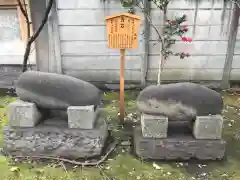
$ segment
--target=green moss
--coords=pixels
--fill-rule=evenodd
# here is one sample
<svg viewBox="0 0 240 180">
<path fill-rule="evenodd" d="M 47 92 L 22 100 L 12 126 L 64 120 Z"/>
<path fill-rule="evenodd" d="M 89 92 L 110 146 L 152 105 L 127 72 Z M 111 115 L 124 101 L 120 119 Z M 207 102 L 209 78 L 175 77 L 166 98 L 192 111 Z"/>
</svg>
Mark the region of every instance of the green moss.
<svg viewBox="0 0 240 180">
<path fill-rule="evenodd" d="M 228 143 L 226 155 L 226 160 L 219 162 L 191 162 L 187 163 L 163 162 L 158 162 L 156 167 L 153 166 L 153 162 L 144 162 L 129 154 L 130 147 L 118 147 L 116 150 L 115 155 L 100 167 L 82 168 L 78 168 L 67 170 L 65 168 L 61 163 L 46 165 L 38 165 L 35 163 L 29 163 L 13 164 L 7 159 L 3 157 L 0 157 L 0 179 L 3 180 L 81 180 L 85 179 L 94 180 L 105 180 L 113 178 L 120 180 L 132 179 L 147 180 L 193 180 L 194 178 L 214 180 L 236 180 L 240 179 L 240 115 L 240 97 L 236 94 L 221 93 L 224 97 L 225 109 L 223 113 L 226 118 L 224 125 L 224 138 Z M 106 101 L 105 108 L 105 115 L 111 129 L 115 138 L 120 138 L 126 135 L 125 130 L 119 127 L 118 111 L 119 95 L 117 92 L 110 92 L 105 93 L 104 100 Z M 125 103 L 127 115 L 136 113 L 136 107 L 135 100 L 138 92 L 127 91 L 125 95 Z M 5 97 L 0 97 L 0 127 L 7 123 L 6 112 L 6 105 L 16 99 L 15 98 Z M 15 169 L 11 167 L 19 167 L 20 171 L 18 172 L 11 172 Z M 2 134 L 0 134 L 0 142 L 2 138 Z"/>
<path fill-rule="evenodd" d="M 4 97 L 0 97 L 0 131 L 1 131 L 4 125 L 7 124 L 7 110 L 6 108 L 9 103 L 14 101 L 16 99 L 8 96 L 2 96 Z M 3 140 L 2 133 L 0 133 L 0 147 L 2 146 Z"/>
</svg>

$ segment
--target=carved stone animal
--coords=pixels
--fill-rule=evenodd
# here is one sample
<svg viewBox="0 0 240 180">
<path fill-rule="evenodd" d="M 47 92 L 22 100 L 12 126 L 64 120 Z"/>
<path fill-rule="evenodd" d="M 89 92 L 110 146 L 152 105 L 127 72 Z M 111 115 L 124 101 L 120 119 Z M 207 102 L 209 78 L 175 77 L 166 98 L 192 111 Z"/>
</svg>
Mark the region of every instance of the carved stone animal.
<svg viewBox="0 0 240 180">
<path fill-rule="evenodd" d="M 33 71 L 28 71 L 22 74 L 21 74 L 16 83 L 16 92 L 20 99 L 24 101 L 33 102 L 40 108 L 62 110 L 66 110 L 70 105 L 75 106 L 95 105 L 99 105 L 102 98 L 103 93 L 99 89 L 93 85 L 87 82 L 70 76 L 59 74 L 43 72 Z"/>
<path fill-rule="evenodd" d="M 221 96 L 219 93 L 201 85 L 193 83 L 186 82 L 184 83 L 177 83 L 155 86 L 157 85 L 152 85 L 147 87 L 141 91 L 137 99 L 137 106 L 140 111 L 146 113 L 146 114 L 161 115 L 167 116 L 170 120 L 192 120 L 196 118 L 196 116 L 203 116 L 211 114 L 212 115 L 221 114 L 223 107 L 223 101 Z"/>
</svg>

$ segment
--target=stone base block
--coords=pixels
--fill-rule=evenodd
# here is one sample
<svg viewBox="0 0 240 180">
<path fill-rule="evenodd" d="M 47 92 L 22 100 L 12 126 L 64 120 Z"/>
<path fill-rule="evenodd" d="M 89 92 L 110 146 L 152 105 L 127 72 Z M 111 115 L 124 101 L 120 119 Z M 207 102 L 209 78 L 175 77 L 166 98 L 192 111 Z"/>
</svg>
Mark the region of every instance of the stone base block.
<svg viewBox="0 0 240 180">
<path fill-rule="evenodd" d="M 34 103 L 25 102 L 20 100 L 16 100 L 16 101 L 9 104 L 8 107 L 8 121 L 10 126 L 17 127 L 34 127 L 39 121 L 41 117 L 41 115 L 36 106 Z"/>
<path fill-rule="evenodd" d="M 147 138 L 143 137 L 141 132 L 141 128 L 139 126 L 134 128 L 134 150 L 136 155 L 144 159 L 167 160 L 188 160 L 192 158 L 194 159 L 207 160 L 221 160 L 224 156 L 226 144 L 225 140 L 198 140 L 194 138 L 191 134 L 173 135 L 169 135 L 167 139 Z"/>
<path fill-rule="evenodd" d="M 69 129 L 66 124 L 65 127 L 61 126 L 50 126 L 45 124 L 41 124 L 33 128 L 13 128 L 9 126 L 4 127 L 3 133 L 4 135 L 4 145 L 3 150 L 8 153 L 12 155 L 35 156 L 41 155 L 46 156 L 59 157 L 72 159 L 83 158 L 87 158 L 97 156 L 101 154 L 105 144 L 108 134 L 108 130 L 107 125 L 104 119 L 102 113 L 97 120 L 94 129 L 89 130 L 83 129 Z"/>
<path fill-rule="evenodd" d="M 168 118 L 164 116 L 151 115 L 142 113 L 141 116 L 141 124 L 143 137 L 163 138 L 166 138 L 167 136 L 168 122 Z"/>
<path fill-rule="evenodd" d="M 94 105 L 90 105 L 92 106 L 72 106 L 68 107 L 67 111 L 68 117 L 68 127 L 71 128 L 92 129 L 93 129 L 95 121 L 99 114 L 99 109 L 98 107 L 94 107 Z"/>
<path fill-rule="evenodd" d="M 222 135 L 223 123 L 223 119 L 221 115 L 210 115 L 208 116 L 198 116 L 195 121 L 193 127 L 193 134 L 196 139 L 221 139 Z"/>
</svg>

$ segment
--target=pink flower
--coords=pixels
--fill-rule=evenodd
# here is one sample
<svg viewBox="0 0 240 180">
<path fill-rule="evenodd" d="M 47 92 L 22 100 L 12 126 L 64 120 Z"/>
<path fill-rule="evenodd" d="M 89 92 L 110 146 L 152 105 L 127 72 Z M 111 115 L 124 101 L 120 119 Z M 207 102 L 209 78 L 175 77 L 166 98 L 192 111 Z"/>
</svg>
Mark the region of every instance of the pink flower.
<svg viewBox="0 0 240 180">
<path fill-rule="evenodd" d="M 187 40 L 187 38 L 183 36 L 181 37 L 182 41 L 186 42 Z"/>
<path fill-rule="evenodd" d="M 181 37 L 182 41 L 187 42 L 192 42 L 192 38 L 188 37 L 185 37 L 183 36 Z"/>
<path fill-rule="evenodd" d="M 187 32 L 188 31 L 188 27 L 185 25 L 183 29 L 184 32 Z"/>
<path fill-rule="evenodd" d="M 187 40 L 188 42 L 192 42 L 192 38 L 190 37 L 188 37 Z"/>
</svg>

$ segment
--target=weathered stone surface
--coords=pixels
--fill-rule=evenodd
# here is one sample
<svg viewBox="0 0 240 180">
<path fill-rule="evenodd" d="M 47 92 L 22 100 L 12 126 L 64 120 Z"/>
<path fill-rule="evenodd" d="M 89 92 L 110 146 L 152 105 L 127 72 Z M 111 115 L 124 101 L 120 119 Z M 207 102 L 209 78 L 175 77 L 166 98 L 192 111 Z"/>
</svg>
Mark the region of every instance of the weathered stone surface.
<svg viewBox="0 0 240 180">
<path fill-rule="evenodd" d="M 92 105 L 90 106 L 72 106 L 68 107 L 67 111 L 68 115 L 68 127 L 71 128 L 92 129 L 94 127 L 95 121 L 99 114 L 99 109 L 97 106 L 96 108 Z"/>
<path fill-rule="evenodd" d="M 57 117 L 51 117 L 47 119 L 45 119 L 40 123 L 42 123 L 41 125 L 49 126 L 60 127 L 68 127 L 68 121 L 64 119 Z"/>
<path fill-rule="evenodd" d="M 49 112 L 49 116 L 52 117 L 56 117 L 60 119 L 62 119 L 67 121 L 68 117 L 67 110 L 50 110 Z"/>
<path fill-rule="evenodd" d="M 10 126 L 21 127 L 34 127 L 39 121 L 41 117 L 41 114 L 34 103 L 25 102 L 20 100 L 16 100 L 8 105 L 8 122 Z"/>
<path fill-rule="evenodd" d="M 77 106 L 98 105 L 102 97 L 102 93 L 98 88 L 91 84 L 87 82 L 70 76 L 58 74 L 42 72 L 34 71 L 28 71 L 22 74 L 21 74 L 16 83 L 16 92 L 20 99 L 24 101 L 33 102 L 39 107 L 53 109 L 66 109 L 70 106 Z"/>
<path fill-rule="evenodd" d="M 143 138 L 140 127 L 136 127 L 134 130 L 134 150 L 136 155 L 144 159 L 168 160 L 187 160 L 191 159 L 208 160 L 221 160 L 224 156 L 226 146 L 226 142 L 223 140 L 200 140 L 194 139 L 190 134 L 171 136 L 165 139 L 151 138 Z"/>
<path fill-rule="evenodd" d="M 215 115 L 221 113 L 223 106 L 223 102 L 222 98 L 220 94 L 208 88 L 198 84 L 185 82 L 187 83 L 176 83 L 157 86 L 155 85 L 150 86 L 141 91 L 137 99 L 137 106 L 140 111 L 149 114 L 161 115 L 166 116 L 171 120 L 190 120 L 195 119 L 197 115 L 200 116 L 205 116 L 210 114 Z"/>
<path fill-rule="evenodd" d="M 141 116 L 141 124 L 143 137 L 163 138 L 166 138 L 167 136 L 168 122 L 168 118 L 165 116 L 151 115 L 142 113 Z"/>
<path fill-rule="evenodd" d="M 8 153 L 14 155 L 34 156 L 41 155 L 67 158 L 71 159 L 84 158 L 96 156 L 101 154 L 105 142 L 108 135 L 108 129 L 101 112 L 101 115 L 96 123 L 95 128 L 91 130 L 79 129 L 70 129 L 64 125 L 64 127 L 60 126 L 39 125 L 33 128 L 12 128 L 8 126 L 4 127 L 3 133 L 4 135 L 4 145 L 3 150 Z"/>
<path fill-rule="evenodd" d="M 223 123 L 223 119 L 221 115 L 214 115 L 210 116 L 197 116 L 197 117 L 194 123 L 193 130 L 193 134 L 196 139 L 221 139 L 222 135 Z"/>
</svg>

